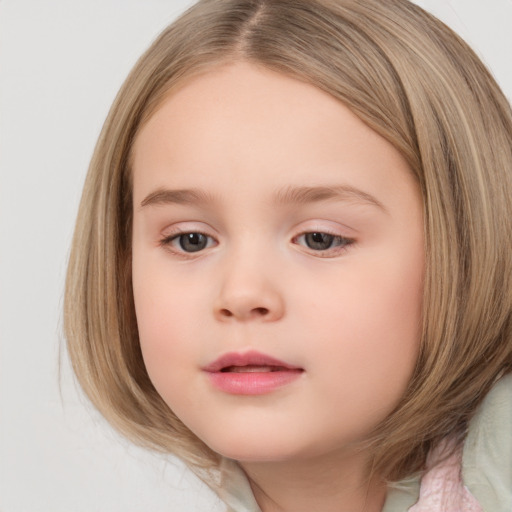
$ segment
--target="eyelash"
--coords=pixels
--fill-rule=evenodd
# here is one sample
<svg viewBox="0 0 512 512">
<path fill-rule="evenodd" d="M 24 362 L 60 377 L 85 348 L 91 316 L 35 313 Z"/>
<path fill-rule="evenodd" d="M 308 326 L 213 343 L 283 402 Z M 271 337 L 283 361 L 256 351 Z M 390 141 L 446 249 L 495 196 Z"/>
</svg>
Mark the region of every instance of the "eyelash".
<svg viewBox="0 0 512 512">
<path fill-rule="evenodd" d="M 325 249 L 314 249 L 305 245 L 302 246 L 306 248 L 317 257 L 322 257 L 327 258 L 336 256 L 349 249 L 347 248 L 355 243 L 354 239 L 342 236 L 328 231 L 314 230 L 311 231 L 304 232 L 292 239 L 294 243 L 303 238 L 306 239 L 309 235 L 313 236 L 318 235 L 330 237 L 331 246 Z M 332 244 L 337 244 L 333 246 Z"/>
<path fill-rule="evenodd" d="M 317 257 L 334 257 L 347 250 L 349 246 L 354 244 L 356 240 L 326 231 L 317 230 L 315 231 L 306 231 L 294 237 L 291 241 L 297 245 L 301 245 Z M 212 246 L 211 242 L 214 238 L 199 231 L 180 231 L 167 236 L 160 241 L 160 245 L 173 253 L 186 258 L 190 258 L 199 253 Z M 322 238 L 329 237 L 330 246 L 325 249 L 315 249 L 304 244 L 299 244 L 298 241 L 309 236 L 313 237 L 315 235 L 321 235 Z M 181 238 L 189 235 L 189 242 L 191 236 L 198 237 L 204 237 L 205 246 L 195 251 L 186 251 L 182 243 L 186 243 L 186 239 Z M 172 242 L 177 242 L 180 246 L 180 248 L 174 246 Z M 323 243 L 320 241 L 312 241 L 315 243 Z M 335 244 L 334 248 L 331 244 Z M 200 239 L 195 241 L 199 242 L 201 238 Z"/>
<path fill-rule="evenodd" d="M 173 253 L 183 257 L 193 257 L 194 254 L 202 252 L 205 249 L 210 247 L 212 245 L 208 242 L 215 239 L 212 237 L 199 231 L 178 231 L 180 232 L 173 233 L 167 236 L 160 241 L 160 245 Z M 204 237 L 206 240 L 206 246 L 196 251 L 186 251 L 183 246 L 180 240 L 182 237 L 186 237 L 187 235 L 191 235 L 195 236 Z M 182 248 L 176 248 L 173 244 L 176 240 Z"/>
</svg>

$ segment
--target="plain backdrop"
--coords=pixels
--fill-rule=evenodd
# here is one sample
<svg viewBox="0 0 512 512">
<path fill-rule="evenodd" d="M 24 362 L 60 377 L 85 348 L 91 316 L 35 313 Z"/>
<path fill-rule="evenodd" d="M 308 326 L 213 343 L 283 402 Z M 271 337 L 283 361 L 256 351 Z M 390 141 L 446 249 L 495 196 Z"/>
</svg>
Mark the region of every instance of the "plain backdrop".
<svg viewBox="0 0 512 512">
<path fill-rule="evenodd" d="M 83 180 L 96 139 L 111 102 L 133 63 L 159 32 L 192 2 L 179 0 L 0 0 L 0 512 L 119 512 L 218 511 L 223 509 L 211 492 L 189 475 L 178 461 L 135 448 L 111 430 L 76 389 L 63 351 L 61 385 L 59 389 L 59 353 L 62 349 L 61 320 L 62 293 L 67 256 Z M 473 46 L 492 71 L 510 100 L 512 96 L 512 0 L 423 0 L 417 2 L 448 23 Z"/>
</svg>

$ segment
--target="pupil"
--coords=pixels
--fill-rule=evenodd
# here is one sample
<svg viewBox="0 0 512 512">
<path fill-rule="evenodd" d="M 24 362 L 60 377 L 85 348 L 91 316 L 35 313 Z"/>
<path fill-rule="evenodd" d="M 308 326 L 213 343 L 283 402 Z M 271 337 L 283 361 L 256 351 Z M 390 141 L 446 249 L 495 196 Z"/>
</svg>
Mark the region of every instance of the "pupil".
<svg viewBox="0 0 512 512">
<path fill-rule="evenodd" d="M 309 248 L 316 250 L 325 250 L 331 247 L 335 236 L 325 233 L 315 232 L 313 233 L 309 233 L 305 235 L 306 242 Z"/>
<path fill-rule="evenodd" d="M 207 244 L 207 238 L 205 235 L 198 233 L 188 233 L 180 236 L 179 240 L 180 246 L 184 251 L 189 252 L 196 252 L 201 250 L 205 248 Z"/>
</svg>

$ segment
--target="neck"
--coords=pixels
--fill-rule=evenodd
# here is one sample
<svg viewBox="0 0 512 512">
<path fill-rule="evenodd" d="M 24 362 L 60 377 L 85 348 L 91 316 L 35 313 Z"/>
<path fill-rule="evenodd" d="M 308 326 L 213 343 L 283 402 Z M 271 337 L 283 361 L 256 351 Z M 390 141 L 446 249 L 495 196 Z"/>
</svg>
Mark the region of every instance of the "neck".
<svg viewBox="0 0 512 512">
<path fill-rule="evenodd" d="M 310 512 L 315 509 L 324 512 L 381 512 L 386 496 L 386 485 L 378 476 L 368 477 L 366 462 L 357 456 L 347 458 L 336 454 L 329 454 L 320 458 L 278 462 L 242 462 L 241 464 L 249 479 L 255 498 L 263 512 Z"/>
</svg>

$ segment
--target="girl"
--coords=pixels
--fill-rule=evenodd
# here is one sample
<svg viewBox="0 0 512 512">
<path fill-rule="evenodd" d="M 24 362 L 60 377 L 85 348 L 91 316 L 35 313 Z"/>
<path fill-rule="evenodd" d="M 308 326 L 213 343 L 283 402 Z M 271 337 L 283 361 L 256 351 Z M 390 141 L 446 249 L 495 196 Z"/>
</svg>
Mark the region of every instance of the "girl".
<svg viewBox="0 0 512 512">
<path fill-rule="evenodd" d="M 202 0 L 163 33 L 134 67 L 113 105 L 94 154 L 82 198 L 68 271 L 64 324 L 75 371 L 87 395 L 116 428 L 139 443 L 180 456 L 237 511 L 506 511 L 512 507 L 512 384 L 509 374 L 512 367 L 512 116 L 506 99 L 475 54 L 443 24 L 406 0 Z"/>
</svg>

